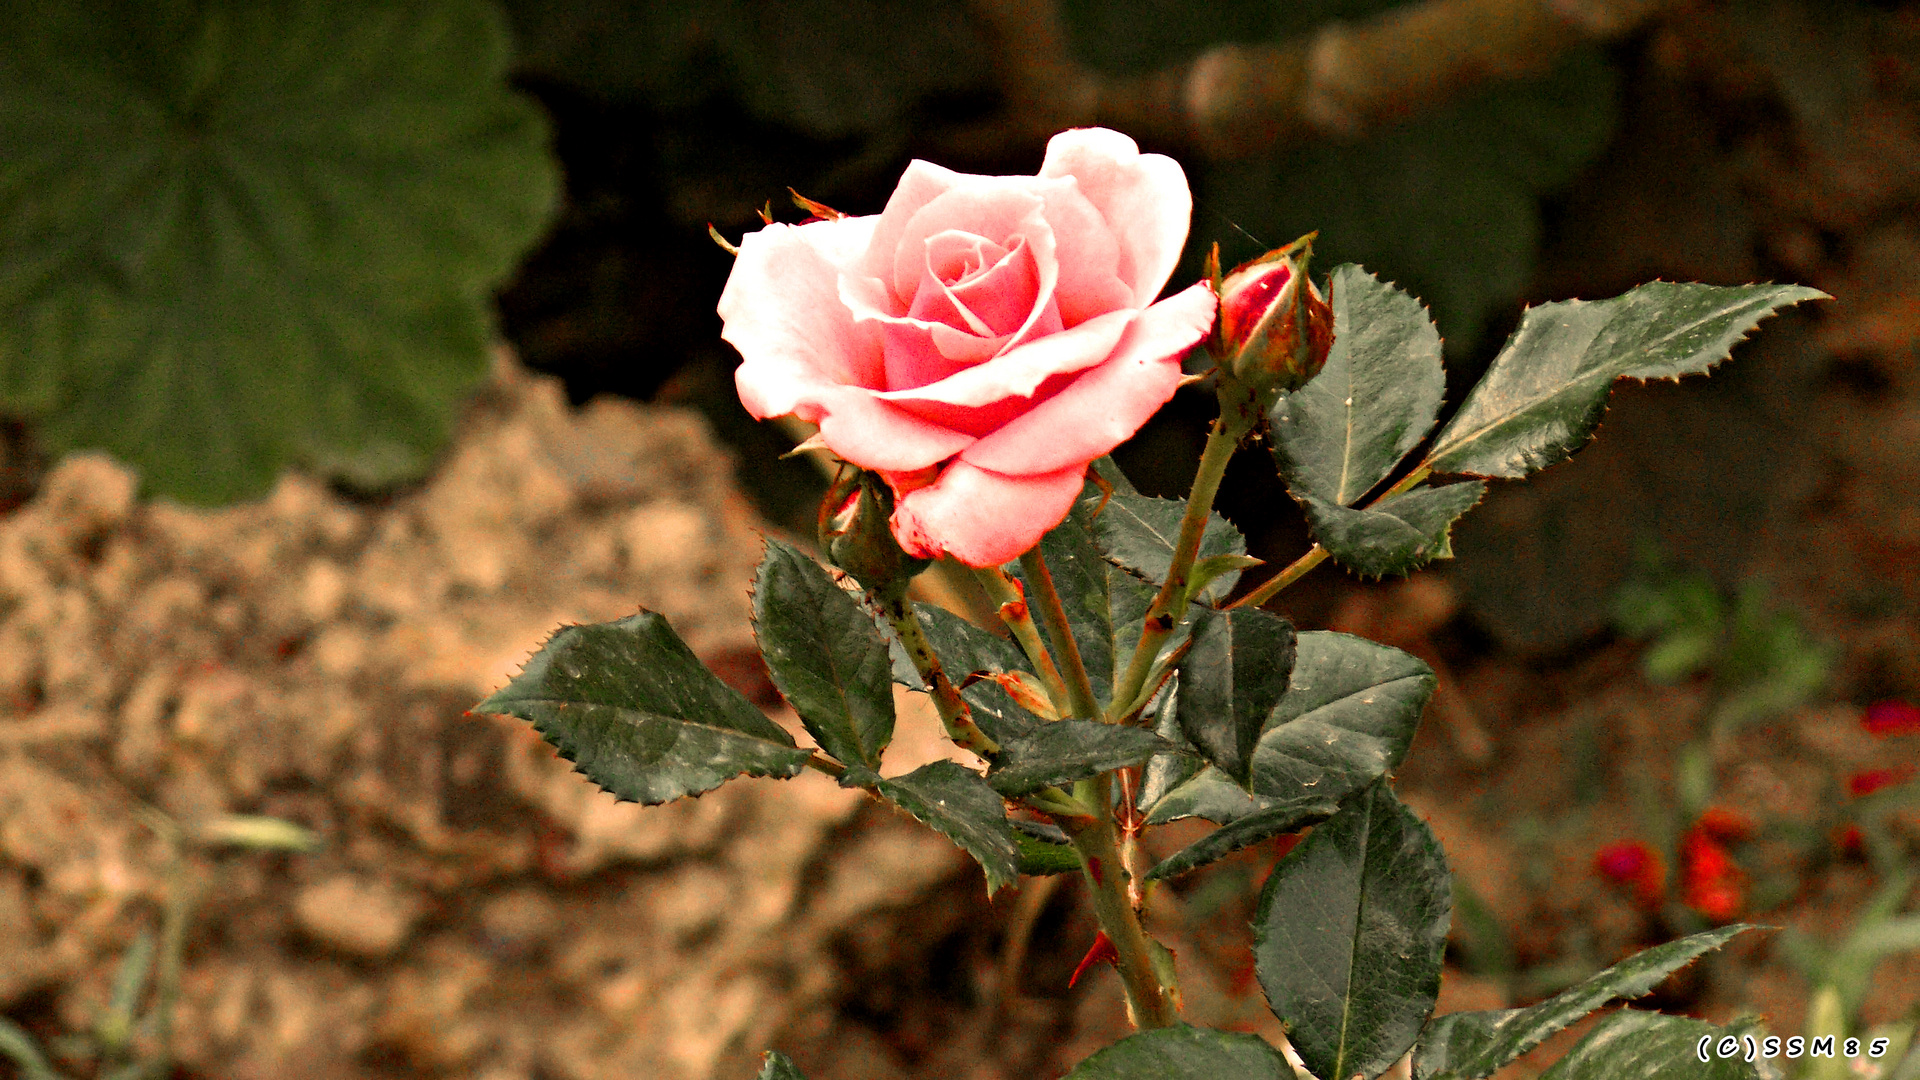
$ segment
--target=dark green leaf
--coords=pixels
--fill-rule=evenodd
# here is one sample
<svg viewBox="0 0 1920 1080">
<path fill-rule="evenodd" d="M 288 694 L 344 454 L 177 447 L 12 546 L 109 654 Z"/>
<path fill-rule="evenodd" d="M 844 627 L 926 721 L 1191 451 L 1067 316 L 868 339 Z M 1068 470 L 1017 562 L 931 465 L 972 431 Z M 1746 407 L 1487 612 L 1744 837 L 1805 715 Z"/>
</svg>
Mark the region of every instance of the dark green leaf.
<svg viewBox="0 0 1920 1080">
<path fill-rule="evenodd" d="M 1237 815 L 1228 823 L 1184 847 L 1152 867 L 1145 876 L 1146 880 L 1169 879 L 1217 860 L 1233 852 L 1280 835 L 1294 832 L 1332 816 L 1340 806 L 1332 797 L 1300 795 L 1290 799 L 1265 800 L 1261 808 Z"/>
<path fill-rule="evenodd" d="M 1434 488 L 1422 487 L 1394 496 L 1365 509 L 1350 509 L 1309 496 L 1302 501 L 1315 537 L 1336 562 L 1360 574 L 1374 578 L 1407 574 L 1435 558 L 1451 558 L 1450 531 L 1453 523 L 1485 495 L 1485 482 L 1475 480 Z"/>
<path fill-rule="evenodd" d="M 1047 876 L 1071 872 L 1080 869 L 1079 857 L 1067 843 L 1035 835 L 1021 826 L 1029 823 L 1015 821 L 1014 837 L 1019 850 L 1019 873 L 1029 876 Z"/>
<path fill-rule="evenodd" d="M 1625 1008 L 1602 1021 L 1562 1058 L 1541 1075 L 1541 1080 L 1670 1080 L 1679 1076 L 1691 1080 L 1757 1080 L 1761 1073 L 1739 1056 L 1723 1059 L 1710 1052 L 1710 1061 L 1701 1062 L 1698 1049 L 1702 1038 L 1718 1039 L 1741 1031 L 1691 1019 Z"/>
<path fill-rule="evenodd" d="M 1114 565 L 1104 556 L 1096 540 L 1094 518 L 1102 493 L 1090 483 L 1068 517 L 1042 539 L 1041 550 L 1066 612 L 1099 706 L 1107 708 L 1116 677 L 1125 670 L 1144 627 L 1144 618 L 1156 590 L 1135 575 Z M 1163 655 L 1184 642 L 1184 635 L 1178 628 L 1161 647 Z M 1027 585 L 1017 564 L 1007 567 Z"/>
<path fill-rule="evenodd" d="M 944 609 L 931 604 L 915 603 L 912 607 L 920 621 L 924 634 L 948 675 L 970 707 L 976 724 L 990 737 L 1001 744 L 1018 738 L 1046 721 L 1018 705 L 1001 685 L 986 680 L 963 686 L 969 674 L 981 672 L 994 673 L 1033 672 L 1031 664 L 1016 643 L 993 634 Z M 900 679 L 905 685 L 924 690 L 916 674 L 911 681 Z"/>
<path fill-rule="evenodd" d="M 1288 1026 L 1290 1040 L 1311 1071 L 1319 1077 L 1379 1076 L 1412 1047 L 1437 998 L 1451 907 L 1450 873 L 1432 832 L 1381 782 L 1343 802 L 1340 812 L 1321 824 L 1275 868 L 1262 892 L 1255 920 L 1256 973 L 1272 1009 Z"/>
<path fill-rule="evenodd" d="M 1181 501 L 1115 493 L 1092 521 L 1094 535 L 1101 551 L 1114 563 L 1158 585 L 1164 584 L 1172 559 L 1187 503 Z M 1218 513 L 1209 513 L 1197 557 L 1203 559 L 1245 555 L 1245 541 L 1238 531 Z M 1225 597 L 1239 578 L 1238 568 L 1225 569 L 1230 563 L 1222 563 L 1202 589 L 1196 588 L 1192 598 L 1214 604 Z"/>
<path fill-rule="evenodd" d="M 1270 413 L 1274 458 L 1295 497 L 1345 507 L 1376 487 L 1425 436 L 1436 418 L 1444 390 L 1440 338 L 1418 300 L 1349 263 L 1333 271 L 1329 300 L 1335 318 L 1335 336 L 1324 369 L 1300 390 L 1281 396 Z"/>
<path fill-rule="evenodd" d="M 237 5 L 158 0 L 109 9 L 57 4 L 7 4 L 0 13 L 0 295 L 0 406 L 40 415 L 39 433 L 53 449 L 104 447 L 138 467 L 153 492 L 190 502 L 213 503 L 264 494 L 284 466 L 300 462 L 369 486 L 423 474 L 449 433 L 458 402 L 485 379 L 492 331 L 488 299 L 549 221 L 559 184 L 540 111 L 506 84 L 510 37 L 494 3 L 285 0 Z"/>
<path fill-rule="evenodd" d="M 1616 378 L 1671 378 L 1704 372 L 1729 356 L 1730 348 L 1781 307 L 1826 295 L 1802 286 L 1761 285 L 1724 287 L 1685 283 L 1652 282 L 1606 301 L 1559 301 L 1530 309 L 1478 385 L 1437 439 L 1427 464 L 1436 471 L 1514 479 L 1564 460 L 1588 440 L 1603 413 L 1608 392 Z"/>
<path fill-rule="evenodd" d="M 1073 719 L 1042 723 L 1027 734 L 1004 744 L 987 779 L 993 789 L 1009 797 L 1030 793 L 1040 788 L 1088 778 L 1105 771 L 1139 764 L 1156 753 L 1172 751 L 1172 744 L 1144 728 Z"/>
<path fill-rule="evenodd" d="M 953 841 L 981 864 L 986 875 L 989 894 L 1017 879 L 1019 872 L 1019 849 L 1002 800 L 978 774 L 952 761 L 936 761 L 898 778 L 877 779 L 873 786 L 881 796 Z"/>
<path fill-rule="evenodd" d="M 755 581 L 753 600 L 754 630 L 773 682 L 826 753 L 845 763 L 876 767 L 892 736 L 895 719 L 887 644 L 871 617 L 810 557 L 780 540 L 769 538 Z"/>
<path fill-rule="evenodd" d="M 1139 1032 L 1094 1053 L 1068 1074 L 1065 1080 L 1295 1080 L 1294 1071 L 1279 1052 L 1257 1036 L 1176 1024 L 1171 1027 Z"/>
<path fill-rule="evenodd" d="M 1649 992 L 1670 974 L 1754 926 L 1739 924 L 1713 929 L 1641 951 L 1547 1000 L 1523 1009 L 1457 1013 L 1434 1018 L 1422 1033 L 1414 1064 L 1414 1076 L 1420 1080 L 1444 1075 L 1469 1080 L 1486 1078 L 1560 1030 L 1617 998 L 1634 998 Z"/>
<path fill-rule="evenodd" d="M 1415 657 L 1393 648 L 1348 635 L 1315 630 L 1299 634 L 1291 685 L 1270 715 L 1253 757 L 1253 795 L 1249 795 L 1216 769 L 1209 767 L 1149 806 L 1147 820 L 1154 825 L 1194 815 L 1226 824 L 1273 805 L 1289 805 L 1302 796 L 1339 800 L 1397 767 L 1408 749 L 1423 708 L 1436 683 L 1430 669 Z"/>
<path fill-rule="evenodd" d="M 610 623 L 560 628 L 527 663 L 521 674 L 474 709 L 525 718 L 587 777 L 619 799 L 655 804 L 705 792 L 738 775 L 796 776 L 809 756 L 788 734 L 706 669 L 658 613 L 645 612 Z"/>
<path fill-rule="evenodd" d="M 1290 621 L 1256 608 L 1206 612 L 1195 620 L 1190 649 L 1180 667 L 1181 690 L 1177 698 L 1177 716 L 1186 739 L 1216 767 L 1244 786 L 1250 786 L 1254 749 L 1268 717 L 1287 690 L 1295 658 L 1296 634 Z"/>
<path fill-rule="evenodd" d="M 758 1080 L 806 1080 L 802 1074 L 788 1057 L 776 1051 L 767 1051 L 764 1056 L 763 1068 L 758 1075 Z"/>
</svg>

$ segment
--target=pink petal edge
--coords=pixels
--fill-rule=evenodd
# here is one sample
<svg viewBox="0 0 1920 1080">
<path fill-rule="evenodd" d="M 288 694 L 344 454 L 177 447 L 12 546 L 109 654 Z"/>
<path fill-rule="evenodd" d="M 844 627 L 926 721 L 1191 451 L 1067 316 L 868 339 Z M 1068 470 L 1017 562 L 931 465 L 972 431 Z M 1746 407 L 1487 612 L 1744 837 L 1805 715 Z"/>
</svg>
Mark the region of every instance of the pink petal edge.
<svg viewBox="0 0 1920 1080">
<path fill-rule="evenodd" d="M 1007 476 L 976 468 L 961 460 L 949 465 L 934 484 L 899 496 L 892 524 L 895 535 L 905 550 L 920 557 L 935 558 L 943 553 L 967 565 L 977 567 L 998 566 L 1015 559 L 1038 543 L 1044 534 L 1064 520 L 1083 486 L 1086 463 L 1040 475 Z"/>
</svg>

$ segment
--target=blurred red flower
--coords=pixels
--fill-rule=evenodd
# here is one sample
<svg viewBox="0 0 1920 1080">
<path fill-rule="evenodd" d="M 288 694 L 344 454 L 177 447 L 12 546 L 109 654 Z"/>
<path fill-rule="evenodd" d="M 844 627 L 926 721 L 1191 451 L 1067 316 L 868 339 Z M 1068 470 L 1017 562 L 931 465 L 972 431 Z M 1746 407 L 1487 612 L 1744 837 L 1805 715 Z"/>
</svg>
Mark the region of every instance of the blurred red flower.
<svg viewBox="0 0 1920 1080">
<path fill-rule="evenodd" d="M 1920 733 L 1920 707 L 1902 700 L 1884 700 L 1868 706 L 1863 717 L 1863 726 L 1872 734 L 1879 737 L 1885 737 Z"/>
</svg>

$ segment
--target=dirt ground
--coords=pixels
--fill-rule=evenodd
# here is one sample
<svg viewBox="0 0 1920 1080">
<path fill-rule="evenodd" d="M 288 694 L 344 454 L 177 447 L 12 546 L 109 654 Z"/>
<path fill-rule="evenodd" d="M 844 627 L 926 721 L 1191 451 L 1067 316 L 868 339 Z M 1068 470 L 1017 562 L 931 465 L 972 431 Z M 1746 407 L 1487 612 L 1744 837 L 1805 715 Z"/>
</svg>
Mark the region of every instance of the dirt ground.
<svg viewBox="0 0 1920 1080">
<path fill-rule="evenodd" d="M 0 480 L 30 497 L 0 518 L 0 1010 L 43 1037 L 86 1027 L 108 999 L 114 965 L 172 895 L 194 898 L 178 1017 L 180 1078 L 476 1077 L 485 1080 L 726 1080 L 754 1075 L 762 1048 L 786 1049 L 814 1080 L 1051 1077 L 1124 1031 L 1118 982 L 1106 970 L 1065 985 L 1094 932 L 1075 884 L 1028 883 L 988 901 L 975 867 L 934 834 L 821 778 L 734 782 L 700 799 L 643 810 L 594 791 L 517 721 L 467 714 L 556 626 L 657 609 L 728 679 L 789 724 L 753 653 L 745 591 L 766 528 L 735 483 L 737 463 L 691 410 L 602 399 L 574 409 L 557 381 L 522 373 L 506 358 L 431 482 L 372 504 L 292 476 L 264 503 L 207 514 L 136 500 L 134 479 L 104 458 L 74 457 L 27 481 Z M 1362 587 L 1325 568 L 1302 584 L 1293 611 L 1304 624 L 1368 633 L 1440 662 L 1446 674 L 1399 789 L 1432 822 L 1486 919 L 1457 929 L 1442 1011 L 1524 1001 L 1673 931 L 1592 865 L 1603 845 L 1641 835 L 1633 790 L 1663 784 L 1704 688 L 1651 686 L 1639 676 L 1640 646 L 1594 625 L 1591 597 L 1615 586 L 1633 529 L 1654 504 L 1687 506 L 1670 533 L 1677 554 L 1733 580 L 1762 580 L 1838 657 L 1822 700 L 1721 747 L 1712 765 L 1722 806 L 1762 826 L 1738 852 L 1754 883 L 1742 918 L 1829 936 L 1845 929 L 1876 881 L 1866 862 L 1828 834 L 1851 774 L 1913 763 L 1920 735 L 1875 739 L 1860 723 L 1868 703 L 1920 699 L 1920 81 L 1908 62 L 1876 66 L 1873 92 L 1831 116 L 1782 98 L 1768 72 L 1693 63 L 1686 24 L 1644 48 L 1626 144 L 1569 197 L 1539 279 L 1540 295 L 1607 295 L 1650 277 L 1802 280 L 1839 299 L 1773 322 L 1724 379 L 1621 391 L 1597 445 L 1534 483 L 1500 489 L 1461 530 L 1458 562 L 1411 583 Z M 1180 957 L 1190 1020 L 1272 1033 L 1245 951 L 1266 849 L 1237 856 L 1158 898 L 1149 915 Z M 1808 992 L 1774 937 L 1752 935 L 1663 988 L 1654 1003 L 1718 1020 L 1756 1009 L 1781 1033 L 1800 1030 Z M 323 846 L 304 855 L 178 848 L 150 823 L 156 810 L 191 838 L 227 813 L 276 815 L 314 830 Z M 1887 960 L 1865 1005 L 1871 1023 L 1920 1007 L 1920 957 Z M 906 697 L 890 773 L 939 757 L 943 744 L 918 700 Z M 1543 521 L 1570 521 L 1606 555 L 1566 570 L 1542 552 Z M 1540 582 L 1593 572 L 1585 608 Z"/>
</svg>

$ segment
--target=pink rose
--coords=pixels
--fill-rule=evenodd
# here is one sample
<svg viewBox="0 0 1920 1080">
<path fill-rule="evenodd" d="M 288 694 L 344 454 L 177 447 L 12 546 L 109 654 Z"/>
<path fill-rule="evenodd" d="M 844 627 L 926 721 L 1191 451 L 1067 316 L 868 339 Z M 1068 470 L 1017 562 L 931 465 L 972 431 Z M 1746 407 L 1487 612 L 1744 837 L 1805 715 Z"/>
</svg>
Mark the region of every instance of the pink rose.
<svg viewBox="0 0 1920 1080">
<path fill-rule="evenodd" d="M 745 237 L 719 305 L 724 337 L 744 356 L 735 378 L 745 408 L 759 419 L 792 413 L 819 425 L 822 440 L 842 459 L 883 474 L 897 495 L 892 531 L 908 553 L 989 567 L 1017 558 L 1064 518 L 1083 485 L 1087 465 L 1133 434 L 1172 395 L 1180 379 L 1179 358 L 1211 328 L 1216 301 L 1205 282 L 1154 303 L 1180 256 L 1192 207 L 1181 166 L 1108 129 L 1083 129 L 1054 136 L 1038 176 L 971 176 L 915 160 L 880 215 L 767 227 Z"/>
</svg>

